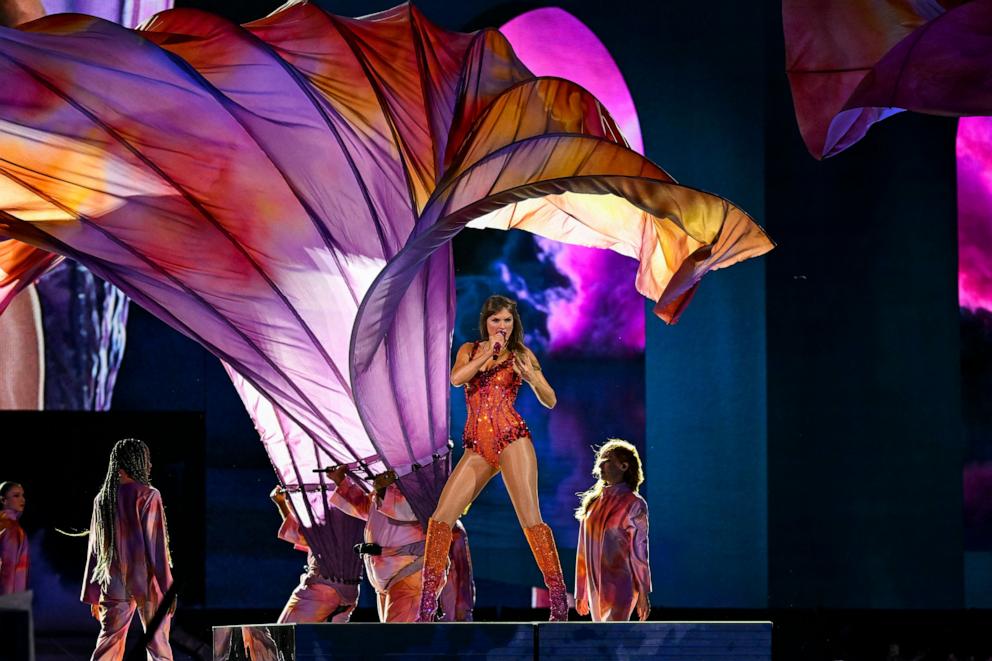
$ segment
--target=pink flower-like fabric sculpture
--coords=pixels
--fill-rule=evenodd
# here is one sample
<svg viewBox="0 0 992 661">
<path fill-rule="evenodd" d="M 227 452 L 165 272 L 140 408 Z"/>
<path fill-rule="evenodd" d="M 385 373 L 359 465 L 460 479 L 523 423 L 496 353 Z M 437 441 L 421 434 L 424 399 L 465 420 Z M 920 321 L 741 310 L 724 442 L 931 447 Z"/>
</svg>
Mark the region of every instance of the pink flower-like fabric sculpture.
<svg viewBox="0 0 992 661">
<path fill-rule="evenodd" d="M 434 26 L 409 4 L 360 19 L 336 17 L 309 3 L 295 3 L 244 27 L 193 9 L 165 11 L 135 31 L 83 15 L 55 15 L 0 35 L 0 234 L 80 261 L 173 327 L 204 345 L 227 364 L 262 432 L 279 430 L 267 446 L 282 483 L 290 488 L 304 532 L 325 526 L 317 466 L 349 462 L 360 481 L 392 469 L 418 517 L 427 520 L 448 472 L 448 367 L 454 303 L 450 240 L 465 226 L 526 230 L 557 241 L 613 250 L 639 261 L 634 286 L 657 303 L 655 313 L 670 323 L 680 315 L 704 273 L 765 253 L 774 245 L 746 213 L 720 197 L 677 184 L 663 170 L 629 148 L 612 118 L 588 91 L 566 80 L 535 77 L 523 66 L 499 31 L 459 34 Z M 33 269 L 19 261 L 1 264 L 0 286 L 15 288 Z"/>
</svg>

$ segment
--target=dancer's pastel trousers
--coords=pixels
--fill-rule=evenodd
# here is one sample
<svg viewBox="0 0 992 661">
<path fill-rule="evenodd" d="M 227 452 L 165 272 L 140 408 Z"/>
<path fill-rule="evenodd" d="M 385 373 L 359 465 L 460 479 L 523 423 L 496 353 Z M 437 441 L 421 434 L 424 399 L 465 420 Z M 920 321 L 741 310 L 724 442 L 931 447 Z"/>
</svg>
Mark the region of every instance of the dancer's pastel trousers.
<svg viewBox="0 0 992 661">
<path fill-rule="evenodd" d="M 342 610 L 333 617 L 331 621 L 335 623 L 347 623 L 350 619 L 355 603 L 349 603 L 345 601 L 337 590 L 330 586 L 317 583 L 307 584 L 303 583 L 297 586 L 291 595 L 277 621 L 279 623 L 318 623 L 323 622 L 342 606 L 346 606 L 347 610 Z"/>
<path fill-rule="evenodd" d="M 385 592 L 377 592 L 378 604 L 378 611 L 381 622 L 416 622 L 421 599 L 421 572 L 417 571 L 407 576 L 391 583 Z"/>
<path fill-rule="evenodd" d="M 154 616 L 159 604 L 149 600 L 139 608 L 134 600 L 124 601 L 100 600 L 99 620 L 101 627 L 92 661 L 120 661 L 124 656 L 127 633 L 136 609 L 143 627 L 147 631 L 148 624 Z M 147 657 L 149 661 L 172 661 L 173 657 L 169 639 L 172 615 L 167 613 L 160 625 L 146 645 Z"/>
</svg>

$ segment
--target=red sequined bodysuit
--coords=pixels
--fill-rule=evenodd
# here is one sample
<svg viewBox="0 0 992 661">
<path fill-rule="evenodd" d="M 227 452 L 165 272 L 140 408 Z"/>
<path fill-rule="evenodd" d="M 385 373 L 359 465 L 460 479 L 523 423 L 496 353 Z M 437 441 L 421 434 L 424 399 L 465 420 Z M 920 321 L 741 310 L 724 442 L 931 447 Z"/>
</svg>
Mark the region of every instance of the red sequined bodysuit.
<svg viewBox="0 0 992 661">
<path fill-rule="evenodd" d="M 478 372 L 465 386 L 467 417 L 463 437 L 463 446 L 476 452 L 495 468 L 499 469 L 499 456 L 503 449 L 519 437 L 531 438 L 530 430 L 513 406 L 522 381 L 521 377 L 513 368 L 512 356 L 489 368 Z M 474 358 L 480 342 L 474 342 L 469 359 Z"/>
</svg>

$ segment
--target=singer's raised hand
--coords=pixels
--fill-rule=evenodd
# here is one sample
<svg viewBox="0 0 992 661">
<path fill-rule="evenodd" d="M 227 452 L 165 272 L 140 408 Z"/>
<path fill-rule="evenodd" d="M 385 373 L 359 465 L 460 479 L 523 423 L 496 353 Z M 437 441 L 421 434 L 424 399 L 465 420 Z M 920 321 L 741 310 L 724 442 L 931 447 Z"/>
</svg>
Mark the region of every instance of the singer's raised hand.
<svg viewBox="0 0 992 661">
<path fill-rule="evenodd" d="M 468 342 L 462 345 L 457 354 L 451 372 L 450 381 L 453 386 L 460 387 L 466 383 L 488 362 L 494 358 L 494 344 L 498 336 L 490 336 L 490 339 L 476 343 Z"/>
<path fill-rule="evenodd" d="M 530 383 L 534 377 L 535 371 L 533 364 L 527 354 L 519 354 L 515 352 L 513 357 L 515 370 L 521 375 L 521 377 L 525 382 Z"/>
</svg>

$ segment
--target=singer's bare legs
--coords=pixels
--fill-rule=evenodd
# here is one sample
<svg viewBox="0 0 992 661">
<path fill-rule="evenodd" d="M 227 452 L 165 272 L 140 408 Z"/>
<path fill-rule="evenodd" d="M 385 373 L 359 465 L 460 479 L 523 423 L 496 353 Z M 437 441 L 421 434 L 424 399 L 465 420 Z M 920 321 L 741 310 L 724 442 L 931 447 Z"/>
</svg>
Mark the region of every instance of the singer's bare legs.
<svg viewBox="0 0 992 661">
<path fill-rule="evenodd" d="M 443 489 L 437 506 L 432 516 L 433 519 L 452 525 L 475 499 L 489 481 L 498 472 L 482 456 L 470 449 L 466 449 L 463 455 L 447 480 Z"/>
<path fill-rule="evenodd" d="M 527 438 L 520 438 L 508 445 L 499 456 L 504 482 L 521 526 L 525 528 L 542 523 L 537 488 L 537 458 L 532 442 Z M 486 485 L 498 471 L 471 449 L 466 450 L 444 486 L 438 505 L 431 518 L 452 525 L 478 496 Z"/>
<path fill-rule="evenodd" d="M 504 483 L 522 528 L 529 528 L 543 522 L 539 506 L 537 456 L 530 438 L 519 438 L 505 448 L 500 455 L 500 461 Z"/>
</svg>

